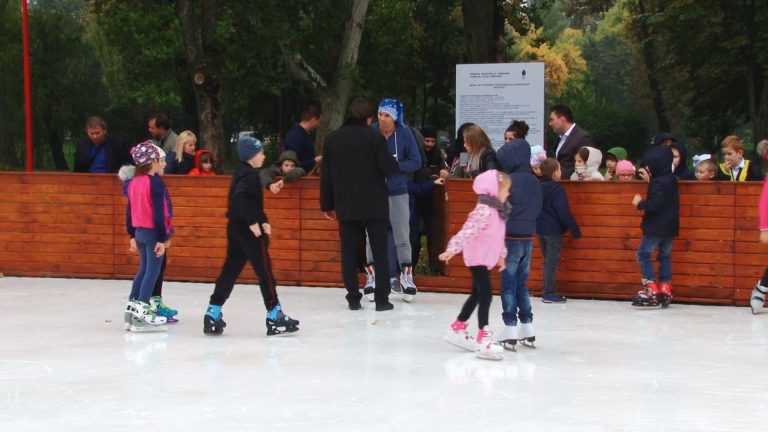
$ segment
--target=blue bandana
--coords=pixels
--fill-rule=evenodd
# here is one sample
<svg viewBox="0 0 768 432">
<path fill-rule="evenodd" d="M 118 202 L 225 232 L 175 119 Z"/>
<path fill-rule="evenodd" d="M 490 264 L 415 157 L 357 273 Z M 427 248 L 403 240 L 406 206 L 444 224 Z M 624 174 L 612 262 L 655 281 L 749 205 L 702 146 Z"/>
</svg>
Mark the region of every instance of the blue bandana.
<svg viewBox="0 0 768 432">
<path fill-rule="evenodd" d="M 395 121 L 398 126 L 403 126 L 403 114 L 404 110 L 402 102 L 398 100 L 394 99 L 383 99 L 380 103 L 378 110 L 379 113 L 386 113 L 390 115 Z"/>
</svg>

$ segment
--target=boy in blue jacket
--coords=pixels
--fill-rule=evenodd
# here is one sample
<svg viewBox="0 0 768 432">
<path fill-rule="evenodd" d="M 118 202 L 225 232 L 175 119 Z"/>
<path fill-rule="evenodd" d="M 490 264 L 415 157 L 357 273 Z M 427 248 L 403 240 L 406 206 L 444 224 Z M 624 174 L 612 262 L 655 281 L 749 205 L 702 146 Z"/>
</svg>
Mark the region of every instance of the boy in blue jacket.
<svg viewBox="0 0 768 432">
<path fill-rule="evenodd" d="M 637 259 L 640 264 L 644 288 L 637 293 L 632 302 L 632 306 L 658 306 L 667 307 L 672 299 L 671 272 L 671 253 L 673 241 L 679 232 L 679 201 L 678 180 L 672 172 L 673 153 L 668 146 L 654 146 L 645 153 L 644 160 L 650 179 L 645 200 L 637 193 L 631 203 L 640 211 L 644 211 L 641 225 L 643 238 L 637 252 Z M 659 274 L 657 279 L 651 261 L 651 253 L 658 247 Z"/>
<path fill-rule="evenodd" d="M 569 230 L 575 240 L 581 237 L 580 230 L 570 211 L 567 197 L 563 188 L 558 182 L 561 175 L 559 162 L 555 159 L 549 158 L 541 162 L 540 169 L 542 176 L 542 197 L 543 201 L 542 208 L 536 223 L 544 264 L 543 277 L 543 288 L 542 302 L 547 303 L 566 303 L 566 298 L 556 294 L 555 284 L 563 243 L 564 233 Z"/>
<path fill-rule="evenodd" d="M 532 238 L 536 230 L 536 222 L 542 206 L 542 191 L 540 182 L 532 172 L 530 163 L 531 153 L 530 146 L 526 140 L 517 138 L 504 144 L 497 152 L 497 159 L 502 170 L 510 175 L 513 184 L 508 200 L 511 206 L 506 225 L 505 243 L 507 250 L 506 267 L 501 274 L 501 283 L 502 317 L 506 327 L 499 337 L 499 341 L 505 348 L 514 350 L 518 340 L 531 345 L 535 340 L 534 330 L 532 322 L 533 318 L 527 285 L 532 251 Z"/>
</svg>

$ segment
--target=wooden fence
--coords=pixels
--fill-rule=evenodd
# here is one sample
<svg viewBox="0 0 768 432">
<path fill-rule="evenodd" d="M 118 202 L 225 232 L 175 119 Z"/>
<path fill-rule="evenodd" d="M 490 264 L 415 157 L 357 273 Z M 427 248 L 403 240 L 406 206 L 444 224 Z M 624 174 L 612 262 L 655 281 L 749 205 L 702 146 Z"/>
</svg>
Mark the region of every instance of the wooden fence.
<svg viewBox="0 0 768 432">
<path fill-rule="evenodd" d="M 1 172 L 0 185 L 0 271 L 10 276 L 40 276 L 131 279 L 137 267 L 137 257 L 128 252 L 128 240 L 124 226 L 125 199 L 121 194 L 121 181 L 112 175 Z M 675 301 L 746 305 L 752 288 L 768 262 L 768 246 L 757 243 L 757 202 L 762 184 L 707 183 L 683 182 L 681 186 L 681 231 L 672 251 Z M 640 276 L 635 254 L 641 238 L 640 215 L 631 204 L 632 195 L 645 192 L 645 183 L 563 183 L 584 237 L 576 241 L 567 236 L 558 277 L 558 292 L 569 297 L 613 299 L 628 299 L 639 288 Z M 278 196 L 267 192 L 265 204 L 274 232 L 271 250 L 276 278 L 281 285 L 342 286 L 337 226 L 319 212 L 319 179 L 306 178 L 285 187 Z M 225 255 L 226 198 L 230 177 L 201 177 L 165 176 L 174 204 L 175 235 L 168 257 L 167 280 L 212 282 L 216 277 Z M 468 180 L 451 180 L 436 192 L 437 249 L 460 227 L 476 200 Z M 417 276 L 416 283 L 422 291 L 469 292 L 470 276 L 459 256 L 443 269 L 446 276 Z M 541 292 L 541 259 L 536 240 L 529 287 L 534 295 Z M 250 268 L 246 268 L 240 282 L 254 283 L 257 279 Z M 494 273 L 494 289 L 498 292 L 498 275 Z"/>
</svg>

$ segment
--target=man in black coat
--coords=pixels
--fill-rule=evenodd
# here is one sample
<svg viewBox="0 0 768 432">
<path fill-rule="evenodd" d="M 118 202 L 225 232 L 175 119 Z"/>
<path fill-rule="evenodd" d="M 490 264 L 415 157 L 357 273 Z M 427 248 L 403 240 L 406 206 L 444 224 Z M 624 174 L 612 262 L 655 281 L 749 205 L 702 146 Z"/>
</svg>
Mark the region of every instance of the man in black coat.
<svg viewBox="0 0 768 432">
<path fill-rule="evenodd" d="M 555 105 L 550 109 L 549 124 L 555 133 L 559 136 L 559 140 L 555 148 L 549 148 L 547 153 L 549 157 L 556 158 L 560 164 L 562 178 L 569 179 L 575 170 L 575 156 L 581 147 L 587 146 L 597 148 L 590 134 L 586 131 L 575 124 L 572 111 L 566 105 Z"/>
<path fill-rule="evenodd" d="M 122 141 L 107 134 L 107 124 L 100 116 L 92 116 L 87 121 L 85 127 L 86 136 L 78 142 L 75 153 L 74 162 L 74 172 L 85 173 L 117 173 L 121 166 L 132 163 L 128 146 Z"/>
<path fill-rule="evenodd" d="M 390 291 L 387 248 L 387 225 L 389 218 L 388 193 L 386 176 L 399 170 L 397 161 L 389 152 L 383 135 L 370 128 L 377 108 L 368 101 L 358 98 L 351 103 L 345 123 L 326 137 L 322 157 L 320 203 L 326 218 L 339 221 L 339 233 L 341 244 L 342 274 L 347 292 L 346 298 L 352 310 L 361 309 L 361 295 L 357 278 L 357 239 L 362 226 L 367 230 L 373 255 L 376 276 L 375 299 L 377 312 L 395 308 L 389 301 Z"/>
</svg>

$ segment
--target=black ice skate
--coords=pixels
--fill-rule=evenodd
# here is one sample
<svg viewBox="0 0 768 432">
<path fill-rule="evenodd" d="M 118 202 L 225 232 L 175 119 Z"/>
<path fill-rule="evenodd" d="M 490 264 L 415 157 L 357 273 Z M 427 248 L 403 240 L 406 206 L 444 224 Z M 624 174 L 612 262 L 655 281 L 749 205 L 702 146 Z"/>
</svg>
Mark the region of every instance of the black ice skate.
<svg viewBox="0 0 768 432">
<path fill-rule="evenodd" d="M 643 289 L 639 291 L 632 299 L 632 306 L 637 307 L 659 307 L 661 304 L 657 296 L 659 289 L 657 283 L 654 281 L 647 281 Z"/>
<path fill-rule="evenodd" d="M 223 331 L 227 324 L 223 321 L 223 312 L 218 319 L 215 319 L 211 316 L 207 314 L 204 315 L 204 334 L 209 335 L 222 335 Z"/>
<path fill-rule="evenodd" d="M 267 334 L 268 336 L 277 335 L 285 333 L 292 333 L 298 331 L 299 321 L 291 318 L 283 313 L 282 310 L 279 310 L 275 319 L 273 320 L 268 317 L 266 318 Z"/>
</svg>

